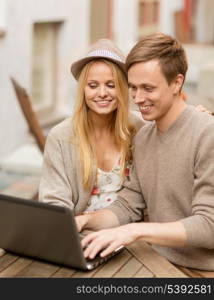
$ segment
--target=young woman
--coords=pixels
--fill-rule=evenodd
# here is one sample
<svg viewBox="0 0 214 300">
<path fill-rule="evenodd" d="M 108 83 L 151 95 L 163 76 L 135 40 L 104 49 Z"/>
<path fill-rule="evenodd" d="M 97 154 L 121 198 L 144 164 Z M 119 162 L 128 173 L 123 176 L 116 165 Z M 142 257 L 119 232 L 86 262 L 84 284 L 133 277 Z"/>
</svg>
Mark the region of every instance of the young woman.
<svg viewBox="0 0 214 300">
<path fill-rule="evenodd" d="M 71 69 L 72 74 L 78 81 L 78 88 L 74 112 L 72 117 L 65 120 L 51 130 L 47 138 L 44 155 L 43 172 L 40 185 L 40 201 L 52 204 L 67 206 L 74 210 L 76 215 L 89 211 L 97 210 L 105 207 L 117 199 L 117 193 L 121 188 L 122 182 L 128 174 L 128 170 L 131 162 L 131 146 L 132 138 L 135 133 L 143 124 L 142 118 L 133 113 L 129 113 L 128 89 L 127 80 L 125 69 L 125 58 L 121 51 L 109 40 L 105 39 L 101 39 L 95 43 L 85 57 L 72 64 Z"/>
</svg>

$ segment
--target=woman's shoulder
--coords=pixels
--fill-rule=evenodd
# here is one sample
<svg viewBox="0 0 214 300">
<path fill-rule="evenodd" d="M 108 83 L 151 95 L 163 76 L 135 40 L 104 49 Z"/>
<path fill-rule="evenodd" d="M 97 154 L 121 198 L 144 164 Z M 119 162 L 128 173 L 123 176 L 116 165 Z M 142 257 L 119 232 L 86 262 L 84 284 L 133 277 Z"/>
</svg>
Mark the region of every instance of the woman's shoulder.
<svg viewBox="0 0 214 300">
<path fill-rule="evenodd" d="M 135 110 L 131 110 L 130 113 L 130 119 L 134 126 L 137 131 L 142 128 L 145 124 L 145 122 L 142 117 L 140 112 Z"/>
<path fill-rule="evenodd" d="M 68 117 L 58 124 L 51 128 L 51 129 L 48 134 L 50 136 L 51 136 L 55 138 L 62 139 L 70 139 L 72 134 L 72 118 L 70 117 Z"/>
</svg>

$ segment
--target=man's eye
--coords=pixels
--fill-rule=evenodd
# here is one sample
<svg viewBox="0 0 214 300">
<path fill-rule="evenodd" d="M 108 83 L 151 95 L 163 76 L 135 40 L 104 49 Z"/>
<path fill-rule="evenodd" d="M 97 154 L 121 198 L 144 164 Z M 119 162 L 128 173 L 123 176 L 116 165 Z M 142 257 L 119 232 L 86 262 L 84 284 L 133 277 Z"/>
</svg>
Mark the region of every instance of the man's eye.
<svg viewBox="0 0 214 300">
<path fill-rule="evenodd" d="M 155 88 L 149 87 L 145 87 L 145 91 L 150 92 L 152 92 L 154 89 Z"/>
</svg>

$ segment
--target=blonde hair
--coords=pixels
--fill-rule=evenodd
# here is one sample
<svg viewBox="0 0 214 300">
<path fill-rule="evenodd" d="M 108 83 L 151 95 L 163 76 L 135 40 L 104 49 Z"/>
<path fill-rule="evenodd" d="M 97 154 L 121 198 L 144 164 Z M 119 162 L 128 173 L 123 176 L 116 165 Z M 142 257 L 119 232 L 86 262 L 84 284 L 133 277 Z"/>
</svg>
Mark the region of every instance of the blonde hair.
<svg viewBox="0 0 214 300">
<path fill-rule="evenodd" d="M 88 108 L 85 101 L 84 90 L 86 85 L 89 69 L 97 60 L 93 60 L 84 66 L 79 77 L 78 84 L 77 94 L 73 117 L 74 141 L 78 148 L 80 157 L 83 177 L 83 185 L 85 189 L 90 188 L 93 169 L 94 164 L 96 167 L 96 158 L 90 138 L 93 128 L 92 121 L 88 112 Z M 134 128 L 129 119 L 129 103 L 127 79 L 124 73 L 116 64 L 104 59 L 98 59 L 106 64 L 111 68 L 117 93 L 118 104 L 117 108 L 114 112 L 111 122 L 111 129 L 114 133 L 116 143 L 120 146 L 121 181 L 123 179 L 127 161 L 131 160 L 131 140 L 134 133 Z"/>
</svg>

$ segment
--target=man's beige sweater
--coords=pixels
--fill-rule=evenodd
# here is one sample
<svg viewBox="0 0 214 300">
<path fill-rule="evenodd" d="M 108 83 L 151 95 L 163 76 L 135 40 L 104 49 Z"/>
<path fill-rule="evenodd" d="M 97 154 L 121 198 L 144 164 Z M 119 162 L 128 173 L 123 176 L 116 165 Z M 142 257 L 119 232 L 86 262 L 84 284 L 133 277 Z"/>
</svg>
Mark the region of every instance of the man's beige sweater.
<svg viewBox="0 0 214 300">
<path fill-rule="evenodd" d="M 119 193 L 118 200 L 108 208 L 112 210 L 117 216 L 121 224 L 142 220 L 143 207 L 147 207 L 150 222 L 169 222 L 181 220 L 185 228 L 187 235 L 187 247 L 179 248 L 174 248 L 158 246 L 153 245 L 157 251 L 171 261 L 175 263 L 183 266 L 214 271 L 214 118 L 204 113 L 199 113 L 192 106 L 188 106 L 169 129 L 166 133 L 160 133 L 154 123 L 148 124 L 141 129 L 135 137 L 134 150 L 134 162 L 129 181 L 124 182 L 124 188 Z"/>
</svg>

